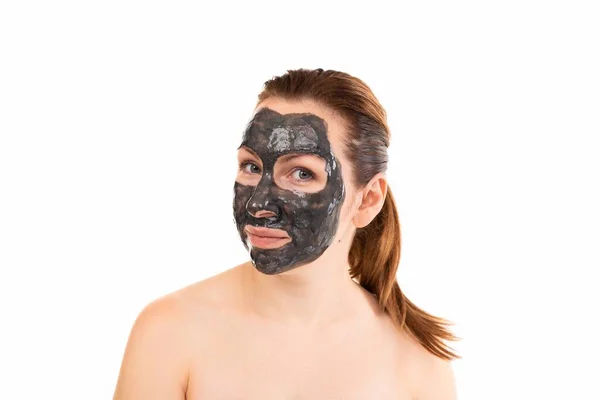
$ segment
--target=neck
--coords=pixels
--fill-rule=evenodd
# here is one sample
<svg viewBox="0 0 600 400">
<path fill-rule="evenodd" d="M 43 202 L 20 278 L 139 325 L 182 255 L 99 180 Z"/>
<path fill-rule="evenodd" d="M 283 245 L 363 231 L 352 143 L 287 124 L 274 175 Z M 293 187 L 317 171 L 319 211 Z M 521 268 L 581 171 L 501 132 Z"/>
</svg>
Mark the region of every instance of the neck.
<svg viewBox="0 0 600 400">
<path fill-rule="evenodd" d="M 255 269 L 251 262 L 245 264 L 246 272 L 249 276 L 247 280 L 251 297 L 252 309 L 262 317 L 282 323 L 296 325 L 306 328 L 321 328 L 356 316 L 369 310 L 369 302 L 364 300 L 366 296 L 369 301 L 370 295 L 355 282 L 349 275 L 349 263 L 342 257 L 334 257 L 328 250 L 320 258 L 311 263 L 306 264 L 277 275 L 266 275 Z"/>
</svg>

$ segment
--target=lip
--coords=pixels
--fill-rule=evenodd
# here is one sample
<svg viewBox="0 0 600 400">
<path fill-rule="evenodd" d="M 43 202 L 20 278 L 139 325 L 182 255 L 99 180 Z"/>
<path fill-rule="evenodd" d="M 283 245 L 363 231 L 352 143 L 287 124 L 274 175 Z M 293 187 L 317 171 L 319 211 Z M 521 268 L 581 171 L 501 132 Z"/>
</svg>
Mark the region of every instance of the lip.
<svg viewBox="0 0 600 400">
<path fill-rule="evenodd" d="M 249 225 L 246 225 L 245 230 L 246 232 L 251 234 L 257 236 L 268 238 L 290 238 L 286 231 L 279 229 L 265 228 L 261 227 L 257 227 Z"/>
<path fill-rule="evenodd" d="M 277 229 L 263 228 L 246 225 L 245 230 L 248 240 L 253 247 L 265 249 L 274 249 L 282 246 L 290 242 L 292 240 L 285 231 Z"/>
</svg>

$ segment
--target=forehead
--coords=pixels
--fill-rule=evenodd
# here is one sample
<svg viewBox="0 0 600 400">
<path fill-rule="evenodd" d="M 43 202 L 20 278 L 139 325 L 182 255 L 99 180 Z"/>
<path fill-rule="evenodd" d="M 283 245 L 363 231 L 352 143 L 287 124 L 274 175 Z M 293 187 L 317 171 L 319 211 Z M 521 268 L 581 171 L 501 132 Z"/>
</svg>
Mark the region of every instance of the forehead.
<svg viewBox="0 0 600 400">
<path fill-rule="evenodd" d="M 299 101 L 291 101 L 274 98 L 270 98 L 260 103 L 257 108 L 245 131 L 241 146 L 246 146 L 258 153 L 276 153 L 281 154 L 289 152 L 303 152 L 317 154 L 324 156 L 335 154 L 337 159 L 341 153 L 337 141 L 341 125 L 338 118 L 329 110 L 309 100 Z"/>
<path fill-rule="evenodd" d="M 327 125 L 322 119 L 312 114 L 303 113 L 281 114 L 268 108 L 260 108 L 253 117 L 247 127 L 241 144 L 252 149 L 259 154 L 297 152 L 315 153 L 325 155 L 330 151 L 327 135 Z"/>
</svg>

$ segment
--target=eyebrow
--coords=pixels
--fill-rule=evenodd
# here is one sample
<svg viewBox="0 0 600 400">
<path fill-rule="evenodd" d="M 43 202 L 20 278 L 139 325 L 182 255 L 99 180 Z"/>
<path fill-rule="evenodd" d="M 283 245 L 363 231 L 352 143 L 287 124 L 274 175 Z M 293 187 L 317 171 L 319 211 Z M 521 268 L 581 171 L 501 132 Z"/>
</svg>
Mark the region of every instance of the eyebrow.
<svg viewBox="0 0 600 400">
<path fill-rule="evenodd" d="M 257 159 L 259 160 L 262 165 L 263 161 L 261 157 L 253 150 L 245 145 L 240 145 L 242 146 L 238 147 L 238 158 L 239 156 L 239 150 L 244 150 L 252 155 Z"/>
<path fill-rule="evenodd" d="M 309 152 L 304 152 L 298 151 L 294 152 L 291 152 L 283 155 L 278 158 L 283 159 L 287 161 L 300 157 L 307 156 L 311 156 L 316 157 L 322 160 L 324 160 L 324 158 L 319 155 Z M 259 159 L 262 160 L 260 156 L 253 150 L 245 145 L 241 145 L 238 149 L 238 150 L 243 149 L 247 151 Z"/>
<path fill-rule="evenodd" d="M 240 145 L 242 146 L 238 147 L 238 150 L 243 149 L 247 151 L 255 156 L 259 159 L 261 159 L 255 151 L 245 145 Z"/>
<path fill-rule="evenodd" d="M 292 151 L 290 152 L 282 155 L 277 158 L 284 158 L 290 160 L 300 157 L 309 156 L 318 157 L 316 158 L 324 159 L 324 158 L 317 154 L 311 153 L 313 152 L 296 151 Z M 260 160 L 260 156 L 253 150 L 249 147 L 244 144 L 239 147 L 238 146 L 238 150 L 244 149 L 245 150 L 249 153 L 259 158 Z"/>
<path fill-rule="evenodd" d="M 321 160 L 325 161 L 326 160 L 322 157 L 316 154 L 308 152 L 292 152 L 283 155 L 278 158 L 282 159 L 287 162 L 296 158 L 307 156 L 310 157 L 315 157 Z"/>
</svg>

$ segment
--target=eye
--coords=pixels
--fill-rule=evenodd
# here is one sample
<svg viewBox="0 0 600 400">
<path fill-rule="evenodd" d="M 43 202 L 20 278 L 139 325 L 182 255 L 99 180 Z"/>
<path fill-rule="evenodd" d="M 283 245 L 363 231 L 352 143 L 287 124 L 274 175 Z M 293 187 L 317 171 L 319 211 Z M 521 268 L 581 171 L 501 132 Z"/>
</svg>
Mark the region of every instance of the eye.
<svg viewBox="0 0 600 400">
<path fill-rule="evenodd" d="M 254 163 L 250 161 L 244 161 L 239 164 L 240 171 L 242 169 L 244 173 L 251 174 L 256 174 L 261 172 L 261 169 Z M 251 168 L 246 168 L 249 167 Z"/>
<path fill-rule="evenodd" d="M 292 172 L 292 176 L 295 181 L 302 183 L 308 182 L 312 179 L 314 178 L 314 174 L 311 172 L 305 169 L 301 168 L 298 168 L 293 171 Z"/>
</svg>

